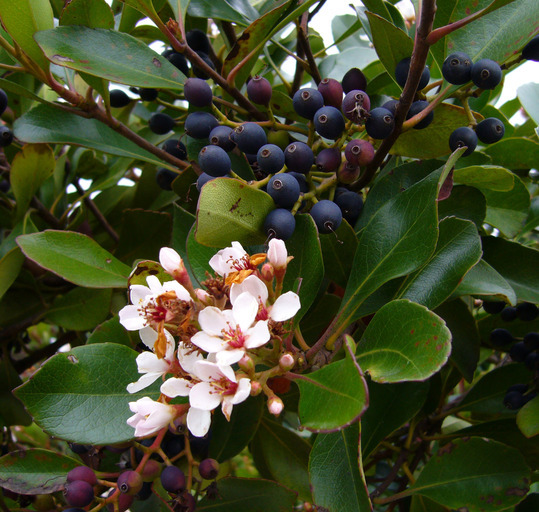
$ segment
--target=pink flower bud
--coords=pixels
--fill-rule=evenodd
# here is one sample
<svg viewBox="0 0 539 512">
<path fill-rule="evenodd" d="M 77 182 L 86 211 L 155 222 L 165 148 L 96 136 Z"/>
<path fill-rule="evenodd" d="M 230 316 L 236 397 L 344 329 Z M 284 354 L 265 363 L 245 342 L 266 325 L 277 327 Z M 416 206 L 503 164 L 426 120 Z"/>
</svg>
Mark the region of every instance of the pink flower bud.
<svg viewBox="0 0 539 512">
<path fill-rule="evenodd" d="M 211 303 L 212 302 L 212 298 L 207 291 L 199 288 L 195 289 L 195 294 L 198 300 L 204 304 L 206 305 Z"/>
<path fill-rule="evenodd" d="M 271 264 L 267 263 L 266 263 L 262 266 L 261 271 L 261 275 L 263 280 L 267 282 L 271 282 L 273 280 L 275 272 L 274 273 L 274 268 Z"/>
<path fill-rule="evenodd" d="M 244 371 L 249 374 L 250 374 L 254 371 L 255 367 L 254 363 L 251 357 L 245 354 L 238 362 L 239 367 Z"/>
<path fill-rule="evenodd" d="M 251 389 L 250 394 L 251 396 L 255 396 L 259 395 L 262 391 L 262 385 L 257 381 L 251 381 Z"/>
<path fill-rule="evenodd" d="M 285 243 L 283 240 L 272 238 L 269 242 L 269 247 L 267 253 L 268 259 L 273 266 L 277 269 L 282 268 L 286 268 L 288 255 Z"/>
<path fill-rule="evenodd" d="M 269 412 L 274 415 L 277 416 L 281 413 L 284 408 L 284 405 L 281 399 L 274 395 L 274 396 L 270 397 L 267 404 Z"/>
<path fill-rule="evenodd" d="M 182 285 L 186 285 L 190 284 L 190 279 L 181 257 L 173 248 L 164 247 L 160 249 L 159 258 L 160 263 L 167 273 L 171 275 L 177 281 Z"/>
<path fill-rule="evenodd" d="M 286 371 L 290 370 L 294 367 L 295 363 L 294 357 L 290 353 L 286 353 L 281 356 L 279 360 L 279 364 L 280 368 Z"/>
</svg>

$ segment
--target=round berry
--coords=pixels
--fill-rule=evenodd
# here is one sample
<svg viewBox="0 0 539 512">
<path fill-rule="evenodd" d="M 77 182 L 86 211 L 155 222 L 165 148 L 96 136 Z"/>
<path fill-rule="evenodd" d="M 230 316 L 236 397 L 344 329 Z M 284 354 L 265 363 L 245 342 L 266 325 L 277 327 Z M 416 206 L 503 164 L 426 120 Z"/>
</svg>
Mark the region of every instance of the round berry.
<svg viewBox="0 0 539 512">
<path fill-rule="evenodd" d="M 209 140 L 210 144 L 216 145 L 228 152 L 234 149 L 236 145 L 233 139 L 233 131 L 234 131 L 231 127 L 220 125 L 212 129 L 209 135 Z"/>
<path fill-rule="evenodd" d="M 189 78 L 185 81 L 184 88 L 184 95 L 186 100 L 192 105 L 196 107 L 205 107 L 211 105 L 213 97 L 211 87 L 203 80 L 199 78 Z"/>
<path fill-rule="evenodd" d="M 390 111 L 393 116 L 395 116 L 396 112 L 397 105 L 399 104 L 399 100 L 393 99 L 386 102 L 381 106 L 384 108 L 385 108 Z"/>
<path fill-rule="evenodd" d="M 162 485 L 165 490 L 172 493 L 176 493 L 180 492 L 184 490 L 186 486 L 186 481 L 184 473 L 182 470 L 175 466 L 166 466 L 163 470 L 161 474 L 160 480 Z"/>
<path fill-rule="evenodd" d="M 413 102 L 409 110 L 406 118 L 409 119 L 413 117 L 421 112 L 430 105 L 428 101 L 421 100 Z M 430 125 L 431 122 L 433 121 L 434 115 L 433 111 L 429 112 L 424 119 L 414 126 L 414 129 L 423 129 Z"/>
<path fill-rule="evenodd" d="M 323 199 L 314 204 L 310 211 L 310 214 L 314 220 L 319 232 L 325 234 L 336 231 L 342 222 L 342 213 L 340 208 L 335 202 Z"/>
<path fill-rule="evenodd" d="M 207 112 L 197 111 L 198 112 L 193 112 L 188 115 L 185 121 L 185 132 L 190 136 L 196 139 L 206 139 L 214 127 L 218 126 L 218 121 L 213 115 Z"/>
<path fill-rule="evenodd" d="M 297 114 L 307 119 L 312 120 L 315 114 L 320 108 L 324 106 L 324 100 L 322 95 L 318 90 L 311 88 L 304 88 L 297 90 L 293 97 L 293 107 Z"/>
<path fill-rule="evenodd" d="M 111 107 L 116 108 L 121 108 L 126 106 L 130 104 L 131 99 L 126 93 L 126 92 L 120 89 L 113 89 L 109 94 Z"/>
<path fill-rule="evenodd" d="M 487 118 L 476 125 L 475 131 L 479 140 L 485 144 L 491 144 L 497 142 L 503 138 L 505 132 L 505 128 L 503 122 L 497 118 L 491 117 L 492 118 Z"/>
<path fill-rule="evenodd" d="M 500 314 L 501 318 L 504 322 L 509 322 L 514 321 L 517 317 L 517 311 L 515 307 L 509 306 L 504 308 Z"/>
<path fill-rule="evenodd" d="M 257 153 L 257 162 L 261 170 L 268 174 L 272 174 L 281 170 L 285 163 L 285 158 L 283 150 L 279 147 L 273 144 L 266 144 L 260 148 Z"/>
<path fill-rule="evenodd" d="M 149 102 L 154 101 L 158 98 L 158 93 L 157 89 L 149 88 L 139 88 L 137 91 L 138 95 L 139 95 L 141 100 Z"/>
<path fill-rule="evenodd" d="M 334 79 L 330 78 L 324 78 L 318 85 L 318 91 L 321 93 L 324 100 L 324 104 L 328 106 L 332 106 L 340 110 L 342 104 L 343 96 L 343 88 L 340 82 Z"/>
<path fill-rule="evenodd" d="M 535 304 L 527 302 L 522 302 L 516 306 L 516 310 L 517 316 L 520 320 L 525 321 L 532 321 L 536 319 L 539 314 L 539 310 Z"/>
<path fill-rule="evenodd" d="M 295 172 L 289 172 L 286 174 L 288 174 L 294 177 L 298 182 L 300 189 L 300 193 L 307 193 L 309 190 L 309 186 L 306 179 L 305 175 L 301 173 Z"/>
<path fill-rule="evenodd" d="M 463 85 L 471 80 L 471 75 L 472 61 L 466 53 L 462 52 L 456 52 L 449 55 L 445 60 L 442 66 L 442 73 L 445 80 L 451 84 L 458 85 Z"/>
<path fill-rule="evenodd" d="M 530 41 L 525 46 L 522 51 L 522 57 L 525 59 L 535 61 L 539 61 L 539 34 Z"/>
<path fill-rule="evenodd" d="M 482 305 L 484 310 L 489 314 L 497 314 L 501 312 L 505 307 L 505 302 L 501 301 L 483 301 Z"/>
<path fill-rule="evenodd" d="M 199 472 L 202 477 L 207 480 L 211 480 L 216 478 L 219 472 L 219 463 L 214 459 L 207 458 L 201 461 L 199 467 Z"/>
<path fill-rule="evenodd" d="M 120 474 L 117 481 L 117 486 L 121 493 L 125 494 L 134 495 L 138 493 L 141 489 L 143 484 L 143 480 L 141 476 L 138 472 L 132 470 L 128 470 Z"/>
<path fill-rule="evenodd" d="M 124 512 L 128 510 L 132 504 L 134 500 L 134 496 L 127 494 L 122 494 L 120 493 L 118 498 L 117 507 L 116 509 L 115 505 L 117 505 L 113 502 L 107 505 L 107 510 L 110 512 L 116 512 L 116 510 L 119 512 Z M 115 489 L 111 489 L 109 495 L 113 493 Z"/>
<path fill-rule="evenodd" d="M 97 478 L 93 470 L 86 466 L 77 466 L 68 472 L 66 479 L 67 479 L 67 482 L 73 482 L 79 480 L 84 481 L 93 486 L 97 484 Z"/>
<path fill-rule="evenodd" d="M 341 151 L 336 148 L 327 148 L 320 151 L 316 157 L 315 163 L 318 170 L 322 172 L 333 172 L 337 171 L 340 165 L 342 160 Z"/>
<path fill-rule="evenodd" d="M 162 55 L 173 65 L 182 72 L 186 77 L 189 73 L 189 65 L 187 60 L 184 55 L 180 53 L 173 50 L 166 50 Z"/>
<path fill-rule="evenodd" d="M 532 371 L 539 370 L 539 353 L 535 352 L 530 352 L 532 353 L 528 354 L 524 362 L 527 367 Z"/>
<path fill-rule="evenodd" d="M 511 386 L 507 389 L 507 392 L 514 391 L 521 392 L 519 393 L 524 394 L 528 389 L 528 384 L 518 383 Z"/>
<path fill-rule="evenodd" d="M 354 139 L 349 142 L 345 148 L 345 158 L 350 163 L 357 166 L 364 166 L 369 164 L 373 160 L 375 152 L 374 148 L 371 143 L 365 140 L 358 139 Z"/>
<path fill-rule="evenodd" d="M 268 105 L 271 99 L 272 93 L 272 88 L 270 82 L 266 78 L 256 75 L 247 83 L 246 89 L 248 97 L 253 103 L 261 105 Z"/>
<path fill-rule="evenodd" d="M 270 237 L 285 240 L 289 239 L 292 235 L 295 229 L 296 222 L 293 214 L 288 209 L 279 208 L 278 209 L 272 210 L 266 217 L 263 228 L 265 233 Z"/>
<path fill-rule="evenodd" d="M 377 139 L 385 139 L 392 133 L 394 126 L 394 118 L 390 111 L 382 107 L 377 107 L 369 112 L 369 116 L 365 124 L 366 131 L 370 137 Z"/>
<path fill-rule="evenodd" d="M 340 137 L 345 128 L 345 122 L 341 111 L 332 106 L 324 106 L 317 111 L 314 117 L 314 123 L 317 133 L 326 138 L 335 140 Z"/>
<path fill-rule="evenodd" d="M 346 184 L 350 184 L 355 182 L 359 177 L 360 171 L 360 167 L 357 165 L 345 160 L 341 165 L 337 172 L 337 176 L 340 183 Z"/>
<path fill-rule="evenodd" d="M 348 93 L 353 90 L 366 90 L 367 85 L 367 81 L 365 76 L 362 71 L 357 68 L 352 68 L 347 71 L 343 77 L 341 82 L 344 93 Z"/>
<path fill-rule="evenodd" d="M 300 187 L 298 181 L 292 175 L 284 173 L 280 173 L 273 176 L 269 181 L 267 187 L 267 192 L 272 198 L 277 206 L 287 209 L 291 209 L 299 198 L 300 192 Z"/>
<path fill-rule="evenodd" d="M 161 113 L 155 113 L 150 116 L 149 122 L 149 127 L 152 132 L 158 134 L 165 134 L 172 130 L 175 126 L 175 122 L 173 118 L 167 114 Z"/>
<path fill-rule="evenodd" d="M 198 163 L 203 171 L 211 176 L 218 177 L 223 176 L 229 173 L 231 169 L 231 161 L 227 152 L 219 146 L 213 145 L 208 145 L 201 149 L 198 156 Z"/>
<path fill-rule="evenodd" d="M 189 47 L 195 51 L 201 51 L 207 54 L 210 52 L 210 42 L 207 35 L 202 30 L 198 29 L 194 29 L 187 32 L 186 36 L 186 40 Z"/>
<path fill-rule="evenodd" d="M 202 173 L 198 176 L 197 180 L 196 185 L 197 190 L 200 192 L 203 186 L 208 182 L 216 178 L 206 173 Z"/>
<path fill-rule="evenodd" d="M 148 459 L 145 464 L 140 475 L 143 482 L 151 482 L 157 478 L 160 474 L 162 470 L 162 464 L 152 459 Z"/>
<path fill-rule="evenodd" d="M 507 393 L 504 398 L 503 402 L 506 407 L 511 410 L 516 410 L 521 408 L 526 402 L 521 392 L 515 391 L 511 391 Z"/>
<path fill-rule="evenodd" d="M 305 174 L 309 172 L 314 162 L 314 154 L 311 148 L 305 143 L 298 141 L 288 145 L 284 152 L 285 156 L 285 164 L 290 171 L 299 172 Z"/>
<path fill-rule="evenodd" d="M 490 336 L 490 340 L 491 344 L 495 347 L 501 347 L 509 344 L 513 342 L 513 337 L 511 333 L 507 330 L 502 328 L 498 328 L 491 331 Z"/>
<path fill-rule="evenodd" d="M 83 480 L 75 480 L 67 483 L 64 489 L 64 496 L 67 503 L 72 506 L 79 507 L 85 507 L 94 501 L 94 491 L 92 485 Z"/>
<path fill-rule="evenodd" d="M 531 351 L 539 350 L 539 333 L 535 332 L 531 332 L 526 334 L 523 338 L 523 340 L 526 345 L 529 349 Z"/>
<path fill-rule="evenodd" d="M 6 109 L 8 105 L 8 99 L 7 95 L 3 89 L 0 89 L 0 116 L 3 114 Z"/>
<path fill-rule="evenodd" d="M 459 127 L 452 132 L 449 139 L 449 146 L 452 152 L 459 148 L 463 147 L 467 147 L 466 151 L 461 155 L 464 157 L 468 156 L 473 153 L 477 145 L 477 136 L 475 132 L 471 129 L 467 127 Z"/>
<path fill-rule="evenodd" d="M 348 92 L 342 102 L 341 109 L 345 117 L 357 124 L 364 120 L 370 108 L 370 98 L 363 90 L 353 90 Z"/>
<path fill-rule="evenodd" d="M 167 139 L 163 144 L 162 149 L 168 153 L 181 160 L 187 160 L 187 150 L 185 145 L 178 139 Z"/>
<path fill-rule="evenodd" d="M 502 76 L 502 71 L 498 63 L 489 59 L 481 59 L 472 65 L 471 72 L 471 79 L 476 86 L 482 89 L 493 89 L 501 82 Z"/>
<path fill-rule="evenodd" d="M 6 126 L 0 126 L 0 147 L 5 147 L 11 144 L 14 138 L 14 135 L 12 131 Z"/>
<path fill-rule="evenodd" d="M 233 139 L 234 141 L 242 152 L 256 155 L 258 151 L 263 145 L 267 143 L 267 137 L 263 128 L 259 125 L 253 122 L 246 122 L 235 128 L 233 135 Z"/>
<path fill-rule="evenodd" d="M 148 500 L 152 495 L 153 494 L 152 487 L 152 482 L 143 482 L 143 484 L 140 491 L 135 496 L 137 500 L 144 501 Z"/>
<path fill-rule="evenodd" d="M 524 362 L 527 356 L 530 352 L 525 343 L 522 341 L 514 344 L 509 350 L 509 354 L 512 360 L 516 362 Z"/>
<path fill-rule="evenodd" d="M 215 70 L 215 66 L 209 56 L 209 55 L 202 51 L 196 51 L 197 54 L 204 63 L 211 69 Z M 194 66 L 193 71 L 194 75 L 199 78 L 207 81 L 210 77 L 207 72 L 198 67 Z"/>
<path fill-rule="evenodd" d="M 341 210 L 343 218 L 351 225 L 354 226 L 363 208 L 363 200 L 360 195 L 352 191 L 346 191 L 335 197 L 334 201 Z"/>
<path fill-rule="evenodd" d="M 411 58 L 405 58 L 400 61 L 397 65 L 395 71 L 395 77 L 397 82 L 401 87 L 405 86 L 409 72 L 411 60 Z M 428 67 L 426 66 L 423 71 L 420 80 L 418 87 L 418 90 L 421 90 L 427 86 L 430 79 L 430 72 Z"/>
<path fill-rule="evenodd" d="M 51 494 L 39 494 L 36 495 L 32 504 L 33 508 L 38 511 L 43 512 L 51 512 L 56 510 L 54 499 Z"/>
<path fill-rule="evenodd" d="M 159 168 L 156 173 L 155 177 L 156 181 L 160 188 L 164 190 L 171 191 L 172 189 L 172 184 L 175 179 L 178 175 L 177 173 L 169 169 L 165 168 Z"/>
</svg>

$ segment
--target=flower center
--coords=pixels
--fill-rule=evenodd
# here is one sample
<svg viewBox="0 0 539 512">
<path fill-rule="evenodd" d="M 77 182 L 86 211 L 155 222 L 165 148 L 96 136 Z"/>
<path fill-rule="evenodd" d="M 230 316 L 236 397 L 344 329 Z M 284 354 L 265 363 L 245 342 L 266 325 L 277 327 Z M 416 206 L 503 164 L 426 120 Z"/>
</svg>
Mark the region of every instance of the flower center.
<svg viewBox="0 0 539 512">
<path fill-rule="evenodd" d="M 231 348 L 242 348 L 244 345 L 247 338 L 238 325 L 237 324 L 235 328 L 229 325 L 229 330 L 222 329 L 222 337 Z"/>
</svg>

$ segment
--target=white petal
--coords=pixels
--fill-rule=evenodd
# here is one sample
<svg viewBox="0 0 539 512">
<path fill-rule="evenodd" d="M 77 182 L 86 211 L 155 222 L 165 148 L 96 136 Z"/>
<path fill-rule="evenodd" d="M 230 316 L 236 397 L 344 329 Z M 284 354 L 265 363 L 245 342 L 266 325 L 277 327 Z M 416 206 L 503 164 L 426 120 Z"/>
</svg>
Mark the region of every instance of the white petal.
<svg viewBox="0 0 539 512">
<path fill-rule="evenodd" d="M 268 320 L 261 321 L 256 322 L 255 326 L 248 330 L 247 334 L 247 338 L 244 344 L 245 348 L 252 349 L 257 348 L 267 343 L 270 339 L 270 333 L 268 327 Z"/>
<path fill-rule="evenodd" d="M 157 277 L 153 275 L 149 275 L 151 276 L 147 276 L 146 280 L 149 288 L 154 295 L 160 295 L 162 292 L 162 287 L 161 283 Z"/>
<path fill-rule="evenodd" d="M 201 437 L 205 436 L 209 429 L 211 424 L 211 412 L 206 410 L 197 409 L 191 406 L 187 414 L 187 425 L 189 430 L 193 436 L 197 437 Z"/>
<path fill-rule="evenodd" d="M 228 350 L 223 350 L 215 354 L 216 362 L 218 365 L 222 366 L 226 365 L 227 366 L 231 365 L 239 361 L 243 357 L 245 353 L 245 349 L 230 349 Z"/>
<path fill-rule="evenodd" d="M 232 283 L 230 291 L 230 302 L 234 305 L 235 301 L 240 294 L 244 292 L 248 292 L 257 299 L 257 301 L 265 305 L 268 297 L 268 291 L 266 286 L 256 275 L 250 275 L 240 283 Z"/>
<path fill-rule="evenodd" d="M 159 257 L 159 261 L 161 265 L 169 274 L 173 274 L 177 270 L 181 268 L 182 264 L 182 260 L 180 256 L 174 249 L 166 247 L 160 248 Z"/>
<path fill-rule="evenodd" d="M 230 421 L 230 419 L 233 407 L 232 398 L 231 396 L 224 396 L 223 399 L 221 409 L 222 411 L 224 416 L 226 417 L 227 421 Z"/>
<path fill-rule="evenodd" d="M 189 373 L 193 373 L 193 368 L 196 361 L 203 360 L 203 356 L 197 352 L 190 349 L 187 349 L 183 343 L 180 343 L 178 349 L 177 353 L 177 357 L 178 361 L 183 369 L 184 370 Z"/>
<path fill-rule="evenodd" d="M 198 316 L 198 321 L 203 331 L 208 334 L 214 336 L 220 336 L 223 330 L 228 330 L 228 325 L 222 311 L 218 308 L 213 306 L 208 306 L 201 311 Z"/>
<path fill-rule="evenodd" d="M 247 399 L 250 394 L 251 388 L 251 381 L 246 378 L 241 378 L 238 383 L 238 387 L 235 394 L 232 399 L 232 404 L 237 404 L 242 402 Z"/>
<path fill-rule="evenodd" d="M 143 328 L 146 324 L 146 320 L 141 314 L 139 310 L 138 306 L 132 305 L 127 305 L 119 311 L 119 320 L 125 329 L 130 330 L 138 330 Z"/>
<path fill-rule="evenodd" d="M 168 379 L 161 385 L 160 389 L 161 393 L 162 393 L 170 398 L 174 398 L 178 396 L 188 396 L 193 386 L 192 382 L 185 379 L 172 377 Z"/>
<path fill-rule="evenodd" d="M 218 380 L 226 376 L 221 367 L 217 364 L 213 362 L 203 360 L 201 361 L 197 361 L 193 366 L 193 374 L 200 379 L 207 382 Z M 234 381 L 235 383 L 235 376 Z"/>
<path fill-rule="evenodd" d="M 152 372 L 148 372 L 141 376 L 138 381 L 128 384 L 126 388 L 129 393 L 135 393 L 149 386 L 154 382 L 160 377 L 162 376 L 162 373 Z"/>
<path fill-rule="evenodd" d="M 239 295 L 236 299 L 233 308 L 233 316 L 235 321 L 240 327 L 240 328 L 244 334 L 252 325 L 256 317 L 258 310 L 258 300 L 249 293 L 246 292 Z"/>
<path fill-rule="evenodd" d="M 151 372 L 154 373 L 163 374 L 167 372 L 169 368 L 169 363 L 163 359 L 159 359 L 153 352 L 145 351 L 137 356 L 136 360 L 139 373 L 147 373 Z"/>
<path fill-rule="evenodd" d="M 189 402 L 192 407 L 209 411 L 215 409 L 221 402 L 221 396 L 213 387 L 210 382 L 202 382 L 194 385 L 189 394 Z"/>
<path fill-rule="evenodd" d="M 272 265 L 276 268 L 281 268 L 286 266 L 287 258 L 287 251 L 286 246 L 283 240 L 272 238 L 269 242 L 269 247 L 267 253 L 268 259 Z"/>
<path fill-rule="evenodd" d="M 143 343 L 149 348 L 153 350 L 156 341 L 158 337 L 157 331 L 148 326 L 143 328 L 139 330 L 139 335 Z"/>
<path fill-rule="evenodd" d="M 192 336 L 191 342 L 203 350 L 209 353 L 219 352 L 225 349 L 227 345 L 223 341 L 222 339 L 214 336 L 210 336 L 204 332 L 201 331 Z"/>
<path fill-rule="evenodd" d="M 165 356 L 164 356 L 167 361 L 171 361 L 174 359 L 175 345 L 175 341 L 174 337 L 170 334 L 170 332 L 165 329 L 164 328 L 164 332 L 166 339 L 166 343 Z"/>
<path fill-rule="evenodd" d="M 145 301 L 147 297 L 152 295 L 151 290 L 147 286 L 141 285 L 130 285 L 130 300 L 133 305 L 137 305 L 140 303 Z"/>
<path fill-rule="evenodd" d="M 293 292 L 290 291 L 277 298 L 270 311 L 269 315 L 272 320 L 277 321 L 284 321 L 293 317 L 299 310 L 301 306 L 299 296 Z"/>
<path fill-rule="evenodd" d="M 163 284 L 163 292 L 170 291 L 174 291 L 179 299 L 185 301 L 190 301 L 191 299 L 189 292 L 181 284 L 176 281 L 168 281 Z"/>
</svg>

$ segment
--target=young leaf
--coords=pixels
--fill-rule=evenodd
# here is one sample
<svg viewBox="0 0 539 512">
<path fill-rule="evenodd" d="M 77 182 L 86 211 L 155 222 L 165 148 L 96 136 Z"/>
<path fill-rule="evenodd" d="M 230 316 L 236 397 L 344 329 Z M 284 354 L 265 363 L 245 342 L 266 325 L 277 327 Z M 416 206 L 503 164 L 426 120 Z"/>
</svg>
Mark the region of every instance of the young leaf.
<svg viewBox="0 0 539 512">
<path fill-rule="evenodd" d="M 526 437 L 530 438 L 539 434 L 539 398 L 536 397 L 523 406 L 519 411 L 517 415 L 517 424 L 521 431 Z"/>
<path fill-rule="evenodd" d="M 114 16 L 112 10 L 105 0 L 93 0 L 91 5 L 85 0 L 72 0 L 70 3 L 66 4 L 60 17 L 60 25 L 77 25 L 93 28 L 114 29 Z"/>
</svg>

